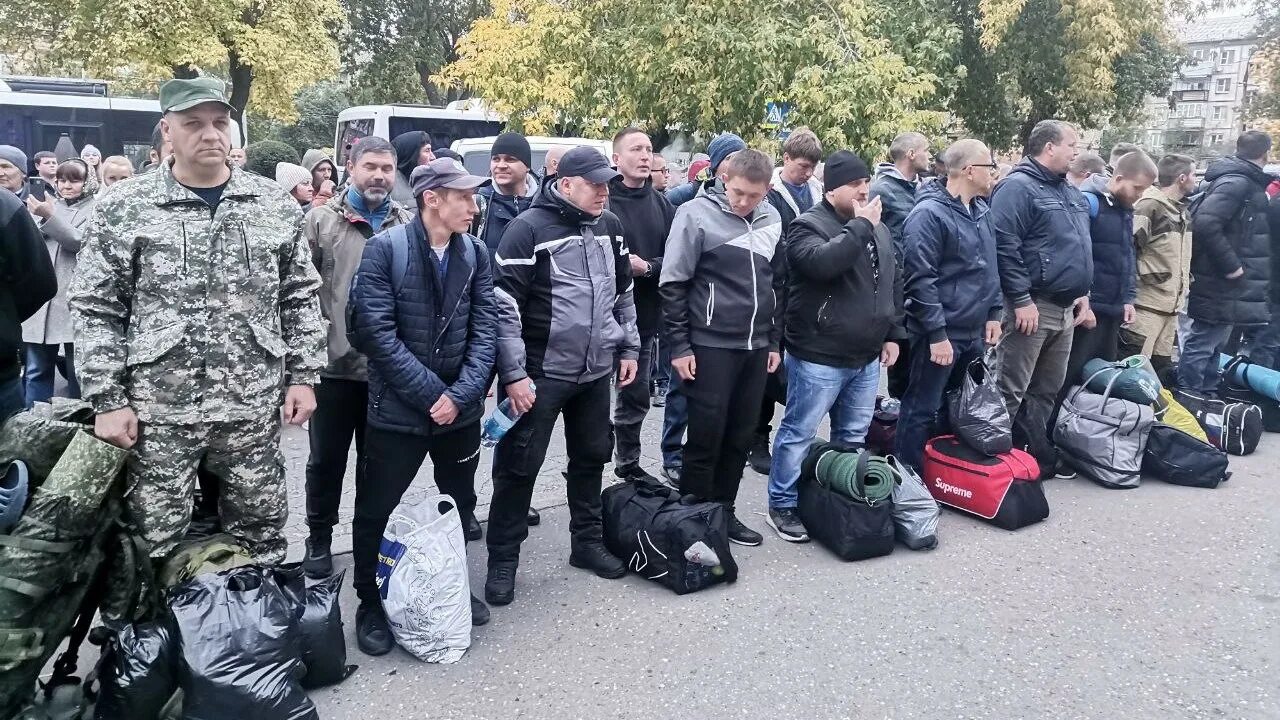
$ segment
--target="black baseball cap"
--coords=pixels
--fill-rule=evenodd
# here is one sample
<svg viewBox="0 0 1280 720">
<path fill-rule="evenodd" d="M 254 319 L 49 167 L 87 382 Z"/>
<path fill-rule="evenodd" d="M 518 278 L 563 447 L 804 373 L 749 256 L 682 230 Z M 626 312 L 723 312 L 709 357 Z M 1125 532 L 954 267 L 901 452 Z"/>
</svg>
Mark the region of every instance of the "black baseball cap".
<svg viewBox="0 0 1280 720">
<path fill-rule="evenodd" d="M 469 174 L 459 162 L 451 158 L 439 157 L 427 164 L 421 165 L 414 169 L 410 177 L 410 184 L 414 197 L 420 196 L 423 192 L 442 188 L 468 190 L 488 184 L 490 179 Z"/>
<path fill-rule="evenodd" d="M 593 183 L 603 184 L 623 176 L 613 168 L 602 153 L 593 148 L 584 146 L 571 149 L 562 157 L 555 176 L 560 178 L 571 177 L 581 177 Z"/>
</svg>

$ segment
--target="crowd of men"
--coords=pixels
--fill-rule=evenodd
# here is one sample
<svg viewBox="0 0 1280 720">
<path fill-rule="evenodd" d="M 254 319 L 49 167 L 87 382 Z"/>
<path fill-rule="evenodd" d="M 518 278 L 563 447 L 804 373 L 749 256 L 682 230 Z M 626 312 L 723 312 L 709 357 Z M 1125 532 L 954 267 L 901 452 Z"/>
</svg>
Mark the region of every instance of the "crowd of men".
<svg viewBox="0 0 1280 720">
<path fill-rule="evenodd" d="M 353 548 L 359 647 L 376 656 L 394 645 L 375 582 L 379 543 L 389 516 L 429 455 L 437 486 L 457 504 L 467 541 L 486 536 L 474 513 L 483 408 L 491 390 L 521 416 L 494 449 L 484 598 L 490 606 L 513 602 L 522 544 L 539 518 L 529 505 L 557 420 L 564 424 L 571 565 L 614 579 L 628 569 L 602 542 L 601 476 L 611 458 L 618 478 L 643 478 L 641 427 L 653 401 L 663 405 L 663 476 L 684 494 L 728 508 L 730 540 L 748 546 L 763 542 L 735 511 L 746 465 L 768 474 L 768 524 L 784 541 L 805 542 L 809 536 L 796 511 L 802 459 L 825 416 L 837 442 L 864 442 L 884 367 L 901 405 L 896 454 L 918 468 L 926 441 L 937 432 L 945 397 L 970 361 L 994 349 L 1006 409 L 1045 438 L 1061 393 L 1088 359 L 1142 352 L 1164 368 L 1175 362 L 1181 386 L 1211 393 L 1217 386 L 1214 352 L 1242 327 L 1255 358 L 1274 361 L 1280 339 L 1267 320 L 1280 309 L 1280 282 L 1270 282 L 1280 240 L 1280 204 L 1267 198 L 1269 136 L 1242 133 L 1235 156 L 1211 163 L 1198 197 L 1193 160 L 1123 148 L 1109 162 L 1079 152 L 1076 128 L 1052 119 L 1035 125 L 1017 167 L 1002 166 L 982 141 L 958 139 L 935 158 L 923 134 L 896 137 L 876 174 L 848 149 L 825 153 L 814 133 L 797 129 L 783 145 L 781 166 L 731 133 L 712 138 L 700 179 L 666 189 L 670 174 L 645 132 L 629 127 L 614 135 L 612 159 L 589 147 L 551 156 L 539 179 L 526 138 L 507 132 L 493 143 L 489 179 L 472 175 L 425 135 L 361 139 L 348 151 L 344 184 L 315 156 L 271 181 L 229 160 L 230 109 L 220 83 L 199 77 L 162 86 L 164 152 L 153 169 L 102 195 L 71 243 L 56 221 L 12 192 L 0 192 L 4 277 L 2 418 L 27 403 L 16 363 L 19 323 L 60 302 L 74 322 L 67 357 L 102 438 L 131 450 L 129 509 L 154 557 L 172 552 L 187 531 L 197 477 L 217 478 L 220 524 L 263 562 L 283 560 L 286 497 L 279 443 L 280 423 L 310 423 L 305 570 L 314 577 L 332 573 L 331 541 L 351 442 L 356 448 Z M 0 146 L 0 187 L 25 193 L 26 161 Z M 489 608 L 473 595 L 473 620 L 488 622 Z M 75 263 L 64 273 L 57 258 L 72 243 Z M 770 448 L 771 425 L 779 402 L 785 406 Z M 321 203 L 297 186 L 329 191 Z"/>
</svg>

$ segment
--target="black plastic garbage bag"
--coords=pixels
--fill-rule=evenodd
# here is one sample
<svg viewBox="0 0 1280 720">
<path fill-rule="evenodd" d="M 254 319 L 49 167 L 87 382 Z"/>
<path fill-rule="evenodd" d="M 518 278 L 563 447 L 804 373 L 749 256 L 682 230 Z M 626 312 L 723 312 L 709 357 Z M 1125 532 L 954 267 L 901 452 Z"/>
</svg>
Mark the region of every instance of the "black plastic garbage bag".
<svg viewBox="0 0 1280 720">
<path fill-rule="evenodd" d="M 292 563 L 274 569 L 279 583 L 289 597 L 301 610 L 299 622 L 302 656 L 307 673 L 302 679 L 302 686 L 309 689 L 331 685 L 344 681 L 358 667 L 346 665 L 346 647 L 339 598 L 345 571 L 305 587 L 300 564 Z"/>
<path fill-rule="evenodd" d="M 167 616 L 155 621 L 133 624 L 109 624 L 110 637 L 98 666 L 100 689 L 94 716 L 97 720 L 157 720 L 163 708 L 177 689 L 177 657 L 179 652 L 176 633 L 171 617 Z"/>
<path fill-rule="evenodd" d="M 996 373 L 991 372 L 983 358 L 976 358 L 967 366 L 961 387 L 952 393 L 949 405 L 949 416 L 953 432 L 969 447 L 988 456 L 994 456 L 1008 451 L 1013 447 L 1012 422 L 997 384 Z"/>
<path fill-rule="evenodd" d="M 318 712 L 298 681 L 303 674 L 298 607 L 283 590 L 271 570 L 248 565 L 219 573 L 202 575 L 170 591 L 170 604 L 181 640 L 180 684 L 184 694 L 184 720 L 319 720 Z"/>
</svg>

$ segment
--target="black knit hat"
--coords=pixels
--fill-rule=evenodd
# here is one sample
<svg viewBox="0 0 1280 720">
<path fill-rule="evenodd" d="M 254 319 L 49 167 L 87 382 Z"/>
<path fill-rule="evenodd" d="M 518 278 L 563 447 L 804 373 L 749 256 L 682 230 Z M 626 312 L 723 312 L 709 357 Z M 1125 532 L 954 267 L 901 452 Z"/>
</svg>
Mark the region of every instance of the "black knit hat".
<svg viewBox="0 0 1280 720">
<path fill-rule="evenodd" d="M 499 155 L 509 155 L 518 159 L 524 163 L 527 169 L 532 166 L 531 149 L 527 139 L 521 134 L 513 132 L 508 132 L 498 136 L 495 140 L 491 150 L 491 157 Z"/>
<path fill-rule="evenodd" d="M 847 150 L 842 150 L 833 153 L 826 158 L 823 171 L 823 187 L 825 192 L 829 192 L 845 185 L 861 180 L 870 178 L 870 173 L 866 164 L 860 157 Z"/>
</svg>

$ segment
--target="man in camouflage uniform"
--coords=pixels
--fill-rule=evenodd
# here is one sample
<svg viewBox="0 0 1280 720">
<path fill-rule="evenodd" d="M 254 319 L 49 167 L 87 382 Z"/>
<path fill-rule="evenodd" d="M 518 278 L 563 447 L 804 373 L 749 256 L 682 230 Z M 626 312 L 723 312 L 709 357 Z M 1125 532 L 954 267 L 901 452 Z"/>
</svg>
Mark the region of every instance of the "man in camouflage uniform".
<svg viewBox="0 0 1280 720">
<path fill-rule="evenodd" d="M 298 204 L 273 182 L 228 165 L 230 118 L 222 83 L 210 78 L 167 81 L 160 90 L 164 132 L 174 154 L 153 172 L 124 181 L 99 203 L 79 257 L 79 275 L 70 292 L 83 394 L 96 410 L 95 433 L 103 439 L 134 451 L 129 460 L 129 508 L 156 558 L 168 554 L 188 530 L 197 465 L 202 465 L 221 481 L 219 508 L 223 526 L 262 562 L 282 561 L 287 543 L 281 532 L 288 512 L 283 463 L 278 443 L 281 401 L 286 422 L 302 424 L 316 407 L 312 388 L 324 363 L 324 325 L 316 299 L 320 281 L 302 232 Z"/>
</svg>

